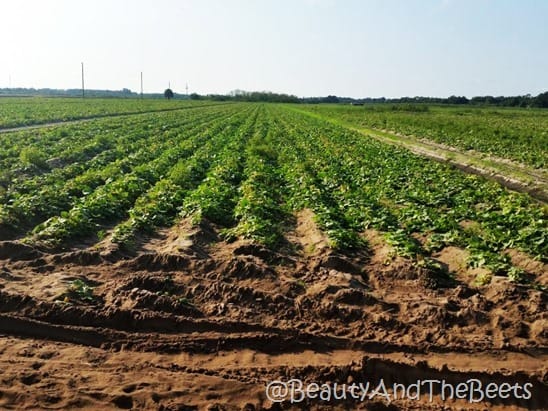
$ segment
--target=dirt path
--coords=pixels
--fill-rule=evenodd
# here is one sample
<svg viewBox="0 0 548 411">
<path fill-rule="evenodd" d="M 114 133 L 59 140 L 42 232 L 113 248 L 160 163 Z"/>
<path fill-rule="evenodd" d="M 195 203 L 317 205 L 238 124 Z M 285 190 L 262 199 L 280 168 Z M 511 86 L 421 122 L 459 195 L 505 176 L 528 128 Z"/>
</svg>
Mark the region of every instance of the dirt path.
<svg viewBox="0 0 548 411">
<path fill-rule="evenodd" d="M 118 113 L 112 113 L 89 116 L 81 117 L 69 120 L 61 120 L 28 125 L 6 128 L 0 128 L 0 133 L 5 133 L 16 132 L 41 128 L 54 127 L 58 126 L 75 124 L 92 121 L 98 119 L 106 118 L 127 117 L 144 114 L 168 112 L 190 109 L 200 108 L 218 105 L 227 103 L 212 103 L 212 104 L 196 106 L 182 107 L 164 109 Z"/>
<path fill-rule="evenodd" d="M 393 133 L 386 130 L 378 130 L 362 127 L 358 127 L 333 118 L 322 116 L 302 110 L 294 109 L 300 113 L 330 122 L 337 125 L 347 128 L 386 143 L 405 148 L 419 155 L 430 158 L 436 161 L 450 164 L 459 169 L 469 173 L 480 175 L 498 182 L 502 185 L 512 190 L 526 193 L 543 203 L 548 203 L 548 171 L 543 169 L 534 169 L 507 159 L 499 158 L 474 151 L 462 151 L 454 147 L 441 144 L 425 139 Z"/>
<path fill-rule="evenodd" d="M 439 288 L 432 283 L 431 273 L 397 257 L 386 263 L 389 248 L 373 230 L 367 233 L 371 248 L 350 254 L 331 252 L 309 209 L 295 215 L 295 224 L 287 233 L 288 249 L 276 252 L 248 242 L 227 243 L 219 239 L 217 228 L 204 221 L 196 227 L 187 221 L 149 237 L 142 237 L 131 253 L 118 250 L 106 238 L 97 244 L 62 251 L 37 249 L 14 241 L 0 244 L 0 409 L 262 410 L 299 409 L 427 410 L 540 409 L 548 408 L 548 350 L 546 293 L 497 279 L 485 287 L 474 287 L 464 271 L 455 287 Z M 266 385 L 277 380 L 287 383 L 290 379 L 319 384 L 401 384 L 409 386 L 423 380 L 442 380 L 455 386 L 473 379 L 485 385 L 527 387 L 529 398 L 489 398 L 471 404 L 465 399 L 442 399 L 440 389 L 435 387 L 418 398 L 383 398 L 311 399 L 305 403 L 273 402 L 267 396 Z M 79 280 L 93 287 L 92 294 L 70 288 Z M 447 264 L 460 264 L 444 255 Z"/>
</svg>

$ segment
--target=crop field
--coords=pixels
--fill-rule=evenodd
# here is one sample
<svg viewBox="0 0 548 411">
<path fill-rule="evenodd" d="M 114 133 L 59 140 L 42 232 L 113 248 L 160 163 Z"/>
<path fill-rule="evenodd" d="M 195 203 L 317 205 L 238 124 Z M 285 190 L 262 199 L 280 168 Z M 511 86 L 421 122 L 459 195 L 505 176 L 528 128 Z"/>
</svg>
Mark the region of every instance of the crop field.
<svg viewBox="0 0 548 411">
<path fill-rule="evenodd" d="M 544 202 L 479 175 L 472 174 L 360 133 L 356 126 L 412 136 L 460 151 L 473 150 L 483 156 L 493 156 L 543 174 L 548 163 L 548 112 L 540 110 L 390 106 L 359 107 L 131 100 L 41 101 L 0 99 L 0 136 L 0 361 L 4 372 L 0 380 L 0 407 L 52 408 L 217 409 L 292 409 L 290 404 L 274 405 L 264 392 L 267 382 L 290 377 L 323 384 L 382 379 L 388 384 L 443 378 L 455 384 L 474 378 L 484 384 L 529 384 L 530 398 L 496 398 L 473 404 L 461 398 L 442 402 L 435 390 L 434 400 L 399 398 L 390 405 L 382 398 L 332 400 L 331 409 L 517 409 L 548 408 L 546 364 L 548 360 L 548 208 Z M 311 400 L 304 409 L 327 409 Z"/>
<path fill-rule="evenodd" d="M 0 130 L 27 125 L 32 125 L 48 123 L 123 114 L 132 114 L 155 111 L 171 110 L 175 108 L 196 107 L 198 103 L 191 103 L 187 100 L 169 101 L 154 99 L 137 100 L 133 99 L 101 99 L 97 98 L 87 99 L 61 98 L 0 98 Z"/>
<path fill-rule="evenodd" d="M 310 111 L 329 117 L 340 119 L 350 124 L 395 132 L 405 135 L 415 135 L 432 141 L 466 150 L 474 150 L 478 152 L 523 163 L 534 168 L 548 168 L 548 111 L 541 109 L 489 108 L 481 107 L 444 107 L 415 104 L 399 104 L 395 105 L 385 104 L 354 107 L 340 105 L 326 106 L 307 106 Z"/>
</svg>

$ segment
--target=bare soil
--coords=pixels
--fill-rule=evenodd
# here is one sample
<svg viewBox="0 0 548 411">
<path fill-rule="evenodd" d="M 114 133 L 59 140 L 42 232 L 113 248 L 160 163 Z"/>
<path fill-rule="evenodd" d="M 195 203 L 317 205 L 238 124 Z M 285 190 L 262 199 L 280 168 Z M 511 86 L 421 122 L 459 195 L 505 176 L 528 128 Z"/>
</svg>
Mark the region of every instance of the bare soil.
<svg viewBox="0 0 548 411">
<path fill-rule="evenodd" d="M 505 278 L 495 276 L 488 286 L 474 286 L 474 276 L 465 267 L 466 251 L 450 247 L 434 256 L 454 274 L 455 282 L 450 286 L 439 283 L 435 273 L 394 255 L 380 233 L 369 231 L 363 234 L 370 246 L 356 253 L 333 253 L 308 209 L 295 216 L 294 226 L 289 229 L 283 251 L 273 251 L 247 241 L 225 242 L 219 237 L 217 228 L 205 221 L 194 227 L 189 222 L 141 239 L 132 251 L 119 250 L 107 241 L 66 251 L 41 250 L 13 241 L 0 242 L 0 409 L 91 409 L 211 410 L 310 409 L 419 410 L 548 409 L 548 321 L 546 292 L 511 283 Z M 531 384 L 531 399 L 502 398 L 473 403 L 423 395 L 419 400 L 374 398 L 364 401 L 336 400 L 326 403 L 318 399 L 299 404 L 273 403 L 266 397 L 265 386 L 269 381 L 292 378 L 320 384 L 384 380 L 388 383 L 413 384 L 419 379 L 444 379 L 454 384 L 473 378 L 485 383 Z M 546 267 L 537 264 L 522 253 L 510 250 L 511 259 L 535 275 L 546 280 Z M 92 287 L 92 294 L 69 289 L 78 279 Z"/>
</svg>

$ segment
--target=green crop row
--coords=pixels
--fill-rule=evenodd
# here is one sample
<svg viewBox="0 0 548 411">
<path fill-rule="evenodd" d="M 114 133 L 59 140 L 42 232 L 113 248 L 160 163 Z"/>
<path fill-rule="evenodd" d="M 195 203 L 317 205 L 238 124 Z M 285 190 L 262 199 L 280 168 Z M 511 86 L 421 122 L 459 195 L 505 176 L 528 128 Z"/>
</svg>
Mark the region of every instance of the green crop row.
<svg viewBox="0 0 548 411">
<path fill-rule="evenodd" d="M 176 138 L 163 139 L 156 136 L 156 145 L 150 146 L 146 149 L 147 154 L 138 165 L 124 173 L 109 176 L 104 184 L 77 200 L 70 210 L 52 218 L 37 226 L 34 230 L 33 239 L 40 242 L 46 242 L 53 245 L 61 243 L 78 236 L 88 235 L 101 229 L 101 224 L 122 219 L 128 215 L 128 211 L 134 204 L 136 200 L 168 173 L 173 173 L 173 168 L 183 159 L 192 156 L 197 149 L 206 144 L 208 136 L 211 130 L 211 120 L 196 127 L 181 131 Z"/>
<path fill-rule="evenodd" d="M 52 217 L 74 206 L 81 198 L 91 194 L 95 189 L 128 173 L 134 168 L 153 160 L 171 146 L 173 139 L 183 140 L 192 135 L 194 130 L 204 126 L 219 116 L 226 116 L 223 110 L 208 111 L 185 120 L 173 118 L 174 122 L 168 129 L 162 121 L 154 126 L 147 123 L 146 132 L 141 131 L 142 124 L 137 122 L 134 129 L 127 127 L 120 137 L 115 136 L 111 139 L 117 143 L 113 149 L 104 151 L 89 161 L 82 163 L 70 164 L 63 168 L 58 168 L 31 179 L 16 179 L 12 180 L 3 196 L 4 200 L 0 207 L 0 226 L 10 226 L 15 229 L 20 225 L 27 227 L 35 221 Z"/>
<path fill-rule="evenodd" d="M 135 99 L 104 99 L 94 98 L 90 99 L 72 98 L 47 98 L 43 97 L 29 98 L 13 98 L 0 98 L 0 129 L 47 123 L 121 114 L 129 114 L 197 107 L 213 104 L 209 102 L 199 102 L 183 100 Z"/>
<path fill-rule="evenodd" d="M 52 181 L 43 181 L 56 173 L 65 180 L 74 176 L 93 159 L 101 156 L 103 162 L 118 154 L 122 157 L 137 150 L 140 142 L 154 134 L 161 133 L 167 140 L 173 133 L 173 129 L 189 125 L 208 115 L 209 111 L 203 109 L 196 115 L 191 116 L 177 115 L 173 113 L 163 115 L 163 118 L 169 121 L 169 129 L 165 124 L 156 121 L 155 115 L 135 116 L 130 123 L 116 119 L 100 120 L 75 126 L 64 126 L 51 129 L 44 129 L 39 132 L 31 130 L 7 133 L 3 137 L 9 136 L 14 143 L 7 141 L 6 146 L 0 149 L 0 157 L 4 157 L 0 167 L 0 195 L 3 202 L 9 201 L 9 197 L 12 192 L 30 192 L 41 186 L 46 185 Z M 25 161 L 22 157 L 28 151 L 36 153 L 42 164 L 38 165 L 34 162 Z M 33 140 L 29 141 L 29 135 Z"/>
<path fill-rule="evenodd" d="M 239 237 L 256 241 L 270 247 L 274 247 L 279 244 L 282 238 L 282 223 L 284 219 L 285 213 L 281 204 L 281 198 L 284 185 L 279 170 L 277 154 L 275 148 L 277 135 L 273 132 L 272 121 L 268 113 L 264 108 L 262 114 L 257 121 L 254 134 L 250 138 L 245 151 L 246 157 L 243 180 L 239 188 L 239 198 L 234 208 L 234 217 L 237 223 L 233 228 L 224 231 L 225 238 L 229 240 Z"/>
<path fill-rule="evenodd" d="M 548 222 L 545 209 L 525 195 L 511 192 L 497 184 L 413 154 L 409 151 L 368 138 L 344 126 L 279 105 L 231 104 L 178 112 L 136 116 L 127 125 L 110 118 L 71 126 L 69 135 L 41 139 L 29 140 L 28 131 L 13 134 L 30 147 L 45 153 L 49 165 L 52 155 L 61 160 L 58 166 L 20 174 L 12 156 L 21 157 L 20 151 L 5 157 L 8 168 L 0 171 L 14 175 L 0 195 L 0 227 L 19 234 L 35 226 L 27 240 L 54 245 L 68 245 L 79 237 L 92 236 L 112 227 L 112 241 L 130 247 L 139 234 L 175 224 L 184 217 L 197 224 L 205 219 L 217 225 L 226 240 L 246 239 L 274 249 L 283 245 L 285 232 L 290 225 L 292 213 L 307 208 L 314 212 L 317 225 L 325 233 L 331 247 L 338 250 L 367 249 L 364 232 L 371 228 L 381 233 L 396 254 L 441 273 L 443 268 L 435 261 L 434 254 L 446 246 L 455 246 L 468 249 L 470 267 L 482 267 L 517 280 L 523 279 L 522 271 L 513 266 L 505 251 L 517 249 L 544 262 L 548 260 Z"/>
<path fill-rule="evenodd" d="M 113 242 L 127 246 L 133 243 L 136 233 L 144 230 L 151 231 L 154 227 L 171 225 L 182 206 L 184 198 L 203 181 L 211 167 L 222 164 L 224 159 L 223 153 L 227 153 L 225 148 L 230 145 L 234 136 L 239 135 L 238 131 L 249 127 L 249 122 L 245 118 L 253 118 L 249 110 L 244 110 L 228 119 L 214 122 L 209 129 L 199 136 L 198 141 L 206 141 L 203 145 L 193 151 L 190 157 L 180 156 L 178 162 L 172 166 L 168 173 L 145 193 L 137 199 L 134 205 L 129 211 L 129 218 L 115 227 L 112 238 Z"/>
<path fill-rule="evenodd" d="M 334 246 L 355 247 L 356 235 L 368 228 L 374 228 L 386 233 L 387 241 L 403 256 L 414 257 L 422 261 L 441 246 L 456 245 L 470 249 L 470 266 L 482 265 L 498 273 L 516 273 L 503 251 L 509 248 L 518 248 L 546 262 L 548 254 L 548 227 L 545 210 L 524 195 L 509 192 L 498 185 L 478 177 L 464 174 L 449 167 L 414 155 L 405 150 L 389 146 L 373 140 L 365 139 L 357 133 L 287 110 L 278 110 L 277 116 L 286 126 L 280 137 L 287 139 L 281 145 L 288 147 L 289 156 L 285 158 L 290 187 L 295 193 L 292 197 L 298 200 L 296 208 L 307 206 L 315 211 L 319 225 L 330 237 Z M 425 245 L 416 240 L 420 237 L 427 238 Z"/>
</svg>

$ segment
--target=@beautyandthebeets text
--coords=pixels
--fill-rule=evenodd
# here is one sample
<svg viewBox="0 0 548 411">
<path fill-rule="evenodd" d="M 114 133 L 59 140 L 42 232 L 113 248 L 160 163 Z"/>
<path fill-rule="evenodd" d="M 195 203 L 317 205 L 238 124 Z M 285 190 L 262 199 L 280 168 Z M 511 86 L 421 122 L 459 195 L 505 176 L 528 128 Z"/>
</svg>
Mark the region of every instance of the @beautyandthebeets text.
<svg viewBox="0 0 548 411">
<path fill-rule="evenodd" d="M 298 379 L 292 379 L 285 381 L 278 380 L 267 383 L 266 388 L 266 397 L 273 402 L 283 402 L 298 403 L 312 399 L 328 402 L 340 400 L 353 400 L 357 401 L 382 400 L 389 402 L 396 400 L 420 400 L 425 398 L 432 403 L 436 397 L 442 401 L 459 399 L 474 403 L 496 399 L 520 399 L 527 400 L 531 399 L 531 383 L 520 384 L 500 383 L 484 383 L 477 379 L 471 379 L 455 384 L 444 380 L 432 379 L 418 380 L 414 383 L 406 384 L 393 383 L 388 385 L 382 378 L 374 382 L 370 381 L 338 384 L 334 383 L 328 384 L 306 383 Z"/>
</svg>

